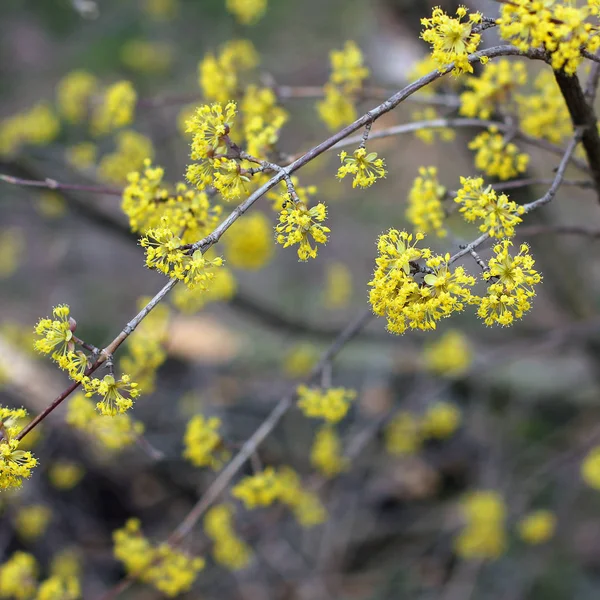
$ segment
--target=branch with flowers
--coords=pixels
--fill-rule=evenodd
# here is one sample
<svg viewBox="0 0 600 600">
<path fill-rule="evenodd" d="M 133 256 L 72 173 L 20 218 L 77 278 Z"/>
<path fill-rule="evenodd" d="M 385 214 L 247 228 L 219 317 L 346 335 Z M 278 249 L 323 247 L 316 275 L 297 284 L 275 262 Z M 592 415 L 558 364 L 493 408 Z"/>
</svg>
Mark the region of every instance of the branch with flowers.
<svg viewBox="0 0 600 600">
<path fill-rule="evenodd" d="M 115 557 L 123 563 L 128 579 L 104 597 L 114 597 L 136 579 L 173 597 L 190 589 L 206 561 L 181 548 L 202 517 L 216 560 L 234 570 L 248 566 L 252 552 L 234 529 L 234 510 L 227 504 L 212 505 L 227 492 L 247 511 L 280 503 L 306 528 L 322 523 L 327 514 L 317 494 L 305 489 L 299 475 L 290 467 L 263 467 L 256 459 L 258 448 L 295 404 L 306 418 L 322 420 L 311 451 L 311 464 L 328 479 L 348 469 L 336 426 L 351 408 L 357 391 L 330 385 L 332 359 L 368 322 L 372 313 L 385 320 L 389 334 L 435 330 L 442 321 L 472 306 L 485 326 L 510 326 L 528 314 L 542 280 L 529 246 L 523 243 L 513 250 L 515 236 L 556 233 L 598 236 L 597 230 L 581 225 L 521 226 L 526 216 L 554 201 L 562 185 L 594 190 L 600 198 L 600 137 L 593 105 L 599 78 L 597 19 L 600 8 L 595 0 L 578 9 L 565 2 L 533 3 L 519 0 L 501 3 L 498 19 L 460 7 L 452 17 L 438 8 L 421 21 L 423 38 L 432 54 L 417 67 L 415 80 L 358 117 L 358 103 L 382 95 L 383 88 L 366 86 L 369 70 L 357 45 L 352 42 L 331 53 L 331 76 L 322 87 L 242 84 L 258 63 L 257 52 L 248 40 L 232 41 L 200 61 L 199 81 L 205 103 L 188 112 L 183 120 L 191 148 L 184 182 L 167 183 L 164 168 L 154 163 L 152 141 L 129 128 L 137 110 L 193 100 L 195 95 L 139 99 L 131 81 L 120 81 L 103 89 L 95 76 L 78 70 L 65 77 L 57 87 L 58 105 L 64 122 L 88 126 L 91 138 L 113 135 L 116 149 L 97 160 L 97 143 L 86 139 L 69 148 L 65 158 L 72 168 L 99 176 L 99 184 L 27 179 L 2 173 L 0 182 L 16 186 L 120 196 L 122 210 L 145 255 L 145 266 L 169 279 L 152 298 L 141 301 L 139 311 L 103 349 L 80 337 L 70 306 L 61 303 L 35 325 L 35 351 L 48 356 L 72 382 L 28 423 L 25 409 L 0 407 L 0 489 L 17 489 L 33 474 L 39 460 L 21 443 L 78 389 L 68 406 L 67 423 L 117 450 L 140 438 L 143 425 L 130 417 L 135 402 L 154 388 L 157 369 L 165 362 L 168 316 L 165 301 L 170 294 L 177 309 L 195 309 L 233 297 L 236 280 L 229 266 L 254 270 L 265 265 L 272 251 L 265 240 L 273 236 L 282 249 L 293 249 L 301 263 L 314 260 L 335 230 L 314 185 L 302 185 L 296 173 L 330 150 L 342 148 L 336 179 L 365 190 L 389 176 L 386 160 L 371 148 L 375 140 L 413 133 L 425 142 L 453 140 L 457 130 L 481 129 L 469 144 L 479 176 L 460 176 L 458 189 L 448 191 L 435 165 L 421 166 L 408 194 L 405 215 L 408 228 L 395 223 L 378 238 L 373 275 L 368 284 L 369 306 L 337 337 L 302 384 L 280 401 L 233 457 L 220 432 L 221 420 L 197 415 L 190 420 L 184 439 L 184 457 L 197 468 L 209 468 L 219 473 L 166 542 L 154 545 L 143 535 L 140 522 L 132 519 L 113 533 Z M 503 506 L 494 494 L 482 492 L 465 504 L 467 526 L 455 541 L 456 552 L 465 558 L 494 559 L 505 550 Z M 61 123 L 48 105 L 42 104 L 0 122 L 0 155 L 12 160 L 28 146 L 42 146 L 55 139 Z M 290 157 L 280 151 L 279 140 L 289 114 L 282 102 L 294 98 L 318 98 L 317 110 L 324 124 L 335 133 L 305 152 Z M 424 439 L 442 439 L 455 432 L 461 417 L 453 407 L 442 405 L 418 422 L 406 413 L 395 417 L 388 434 L 396 454 L 413 452 Z M 518 142 L 561 156 L 552 178 L 525 176 L 531 159 Z M 377 121 L 414 96 L 423 107 L 410 123 L 377 128 Z M 18 570 L 18 580 L 33 579 L 31 561 L 17 554 L 0 568 L 0 596 L 14 594 L 1 574 Z M 245 4 L 228 0 L 227 7 L 246 25 L 259 18 L 266 9 L 266 1 Z M 554 527 L 546 514 L 522 523 L 522 538 L 537 539 Z M 64 598 L 80 595 L 78 579 L 55 575 L 38 586 L 54 586 Z M 469 241 L 454 238 L 449 220 L 453 215 L 477 225 L 480 235 Z M 519 204 L 505 192 L 538 184 L 550 185 L 542 197 Z M 593 448 L 583 467 L 584 478 L 593 487 L 600 487 L 598 451 Z M 534 93 L 526 93 L 527 65 L 523 58 L 546 64 L 534 81 Z M 505 44 L 480 50 L 483 32 L 494 27 Z M 446 76 L 464 84 L 461 94 L 437 90 Z M 277 215 L 274 224 L 254 206 L 265 196 Z M 585 90 L 577 77 L 585 59 L 593 62 Z M 241 469 L 253 458 L 257 472 L 232 483 Z M 434 238 L 453 240 L 445 252 L 434 251 Z M 566 179 L 570 165 L 582 172 L 582 179 Z M 492 514 L 493 525 L 478 523 L 480 512 Z M 491 257 L 483 258 L 480 250 L 491 239 Z M 476 276 L 457 261 L 474 261 Z M 123 345 L 128 354 L 116 356 Z"/>
</svg>

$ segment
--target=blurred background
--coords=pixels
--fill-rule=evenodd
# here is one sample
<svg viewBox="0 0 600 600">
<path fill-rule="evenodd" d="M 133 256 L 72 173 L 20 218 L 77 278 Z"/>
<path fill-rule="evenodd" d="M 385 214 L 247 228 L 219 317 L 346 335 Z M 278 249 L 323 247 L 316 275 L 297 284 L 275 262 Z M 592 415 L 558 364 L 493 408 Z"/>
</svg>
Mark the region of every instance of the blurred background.
<svg viewBox="0 0 600 600">
<path fill-rule="evenodd" d="M 336 357 L 330 375 L 333 386 L 356 389 L 358 395 L 348 417 L 336 428 L 352 462 L 337 478 L 319 475 L 308 455 L 318 425 L 292 409 L 258 450 L 256 459 L 263 465 L 291 465 L 319 495 L 329 515 L 325 524 L 306 530 L 286 512 L 268 509 L 238 512 L 236 525 L 255 555 L 248 568 L 232 573 L 213 561 L 200 525 L 185 543 L 185 550 L 206 555 L 207 565 L 186 598 L 295 599 L 337 598 L 556 599 L 597 597 L 600 572 L 600 494 L 582 481 L 581 460 L 599 443 L 600 323 L 597 314 L 600 274 L 596 237 L 533 235 L 555 224 L 600 226 L 600 213 L 592 191 L 563 186 L 554 202 L 526 219 L 532 235 L 516 236 L 530 244 L 543 281 L 530 314 L 512 328 L 486 328 L 471 310 L 442 322 L 437 332 L 389 335 L 383 319 L 375 319 Z M 368 146 L 387 159 L 388 177 L 364 192 L 336 179 L 338 153 L 329 152 L 297 173 L 301 186 L 314 185 L 329 210 L 330 241 L 310 263 L 298 263 L 295 250 L 273 245 L 273 259 L 259 271 L 231 268 L 238 286 L 230 301 L 210 303 L 197 312 L 179 311 L 170 300 L 165 362 L 159 368 L 153 390 L 136 401 L 132 416 L 146 428 L 142 439 L 112 454 L 66 423 L 67 403 L 55 410 L 32 441 L 40 465 L 18 493 L 3 493 L 0 538 L 2 563 L 18 549 L 33 553 L 45 574 L 55 554 L 75 548 L 83 568 L 83 598 L 100 598 L 126 575 L 112 555 L 111 532 L 136 515 L 152 540 L 165 540 L 216 475 L 194 467 L 182 460 L 182 439 L 188 419 L 198 413 L 222 419 L 224 437 L 234 450 L 256 430 L 279 399 L 298 383 L 345 325 L 367 305 L 378 235 L 390 227 L 406 228 L 406 197 L 420 166 L 436 165 L 443 186 L 458 189 L 460 175 L 476 175 L 468 145 L 472 132 L 458 131 L 454 141 L 429 145 L 411 134 L 372 141 Z M 128 128 L 153 140 L 154 163 L 164 167 L 167 182 L 183 180 L 190 146 L 180 127 L 181 114 L 203 101 L 198 82 L 198 61 L 232 39 L 250 39 L 261 56 L 253 82 L 281 86 L 322 86 L 329 77 L 329 52 L 354 39 L 371 71 L 369 85 L 393 92 L 407 82 L 408 73 L 428 52 L 419 38 L 420 18 L 430 14 L 432 3 L 415 0 L 270 0 L 265 16 L 251 28 L 238 24 L 220 0 L 3 0 L 0 24 L 0 122 L 41 102 L 55 106 L 57 82 L 75 68 L 92 72 L 104 86 L 124 79 L 132 82 L 138 94 L 135 123 Z M 39 412 L 68 384 L 66 376 L 32 350 L 33 326 L 57 304 L 69 303 L 81 338 L 99 347 L 106 345 L 138 311 L 140 298 L 155 295 L 165 278 L 145 268 L 143 254 L 114 194 L 15 186 L 0 182 L 0 403 Z M 95 140 L 98 156 L 77 169 L 71 148 L 92 140 L 85 127 L 62 124 L 54 140 L 0 156 L 0 173 L 28 179 L 121 189 L 126 182 L 104 178 L 97 165 L 119 144 L 115 134 Z M 455 541 L 465 524 L 460 500 L 477 489 L 491 491 L 505 504 L 503 553 L 493 560 L 460 556 Z M 283 156 L 305 151 L 327 137 L 313 98 L 293 97 L 281 101 L 290 114 L 278 146 Z M 536 547 L 519 537 L 517 522 L 536 508 L 552 511 L 557 530 Z M 452 424 L 427 438 L 414 440 L 414 424 L 440 406 L 453 408 Z M 533 148 L 527 178 L 551 178 L 560 157 Z M 414 120 L 423 103 L 407 102 L 377 122 L 375 129 Z M 454 214 L 448 224 L 456 238 L 473 240 L 479 232 Z M 532 184 L 510 193 L 519 204 L 537 199 L 547 188 Z M 162 597 L 148 586 L 134 585 L 118 596 L 132 599 Z M 469 3 L 492 18 L 498 14 L 496 2 Z M 276 223 L 270 201 L 263 199 L 254 208 Z M 453 238 L 432 242 L 437 251 L 457 251 Z M 367 97 L 358 102 L 359 114 L 380 102 Z M 456 95 L 456 82 L 435 91 Z M 437 115 L 455 115 L 456 107 L 440 107 Z M 475 274 L 477 266 L 470 260 L 463 263 Z M 453 12 L 457 5 L 446 1 L 442 7 Z M 239 476 L 254 472 L 249 463 Z"/>
</svg>

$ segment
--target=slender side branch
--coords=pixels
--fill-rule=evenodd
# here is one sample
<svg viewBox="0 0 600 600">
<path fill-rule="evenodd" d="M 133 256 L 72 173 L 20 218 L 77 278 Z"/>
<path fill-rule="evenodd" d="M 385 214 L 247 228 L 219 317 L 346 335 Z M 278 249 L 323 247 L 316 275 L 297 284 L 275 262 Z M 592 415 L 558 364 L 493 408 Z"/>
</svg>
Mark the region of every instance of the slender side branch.
<svg viewBox="0 0 600 600">
<path fill-rule="evenodd" d="M 43 180 L 29 180 L 3 174 L 0 174 L 0 181 L 11 184 L 20 186 L 44 188 L 54 190 L 62 190 L 81 191 L 101 194 L 122 196 L 122 189 L 93 185 L 78 184 L 62 183 L 50 178 Z"/>
</svg>

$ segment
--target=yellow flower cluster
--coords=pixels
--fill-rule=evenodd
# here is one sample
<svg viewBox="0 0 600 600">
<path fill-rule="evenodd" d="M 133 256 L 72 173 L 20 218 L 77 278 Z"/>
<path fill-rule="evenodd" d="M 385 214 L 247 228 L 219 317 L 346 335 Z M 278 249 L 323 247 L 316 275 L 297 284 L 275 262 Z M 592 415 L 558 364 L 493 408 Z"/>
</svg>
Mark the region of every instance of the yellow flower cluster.
<svg viewBox="0 0 600 600">
<path fill-rule="evenodd" d="M 279 214 L 279 222 L 275 228 L 277 234 L 276 241 L 285 248 L 298 244 L 298 256 L 300 261 L 306 261 L 310 258 L 317 258 L 318 246 L 312 247 L 310 237 L 318 244 L 325 244 L 327 240 L 327 234 L 331 229 L 321 224 L 327 217 L 327 207 L 321 202 L 309 209 L 302 201 L 296 202 L 288 201 Z"/>
<path fill-rule="evenodd" d="M 65 153 L 65 157 L 68 164 L 80 171 L 84 171 L 94 166 L 96 162 L 98 153 L 98 146 L 92 142 L 80 142 L 82 143 L 75 144 L 66 148 Z"/>
<path fill-rule="evenodd" d="M 581 474 L 585 483 L 592 488 L 600 490 L 600 446 L 595 446 L 588 452 L 581 465 Z"/>
<path fill-rule="evenodd" d="M 138 384 L 131 381 L 130 375 L 124 374 L 117 380 L 113 374 L 107 374 L 101 379 L 94 378 L 89 381 L 84 381 L 83 384 L 86 391 L 86 397 L 91 397 L 94 393 L 101 397 L 96 406 L 101 415 L 114 417 L 118 414 L 123 414 L 133 406 L 133 400 L 139 396 Z"/>
<path fill-rule="evenodd" d="M 257 211 L 241 218 L 226 232 L 223 238 L 224 250 L 224 255 L 230 267 L 247 270 L 258 270 L 265 266 L 271 260 L 274 250 L 271 225 L 268 218 L 262 213 Z"/>
<path fill-rule="evenodd" d="M 469 149 L 476 151 L 475 158 L 475 167 L 489 176 L 496 177 L 502 180 L 510 179 L 526 171 L 529 161 L 529 155 L 519 152 L 519 148 L 513 142 L 505 143 L 503 136 L 496 131 L 493 127 L 488 131 L 485 131 L 477 135 L 468 145 Z"/>
<path fill-rule="evenodd" d="M 423 353 L 423 358 L 426 368 L 432 372 L 447 377 L 459 377 L 467 372 L 473 360 L 473 353 L 467 337 L 458 330 L 452 329 L 443 334 L 440 338 L 426 347 Z"/>
<path fill-rule="evenodd" d="M 0 566 L 0 597 L 5 598 L 13 598 L 17 600 L 30 600 L 34 596 L 37 586 L 38 565 L 34 557 L 30 554 L 20 551 L 13 553 L 9 559 Z"/>
<path fill-rule="evenodd" d="M 226 5 L 227 11 L 234 15 L 238 22 L 244 25 L 252 25 L 261 19 L 266 11 L 267 5 L 267 0 L 226 0 Z"/>
<path fill-rule="evenodd" d="M 219 433 L 221 425 L 221 420 L 215 416 L 207 419 L 202 415 L 195 415 L 190 420 L 187 425 L 184 437 L 184 448 L 183 456 L 192 463 L 195 467 L 203 467 L 207 466 L 217 471 L 230 457 L 230 452 L 223 445 L 223 441 Z"/>
<path fill-rule="evenodd" d="M 341 180 L 348 175 L 354 175 L 352 187 L 356 187 L 367 188 L 374 184 L 377 179 L 384 178 L 387 172 L 385 168 L 385 163 L 384 159 L 378 157 L 376 152 L 367 153 L 365 147 L 360 147 L 354 151 L 352 156 L 349 156 L 347 152 L 341 151 L 340 158 L 342 164 L 339 168 L 337 174 L 337 178 Z"/>
<path fill-rule="evenodd" d="M 529 248 L 526 244 L 522 244 L 518 254 L 514 257 L 509 253 L 509 249 L 512 244 L 510 240 L 503 240 L 494 246 L 493 250 L 495 254 L 488 262 L 488 269 L 483 273 L 484 279 L 489 283 L 486 296 L 480 299 L 478 314 L 488 326 L 498 323 L 503 326 L 511 325 L 515 319 L 521 318 L 531 307 L 530 301 L 535 295 L 534 286 L 541 281 L 541 276 L 533 267 L 535 262 L 529 253 Z"/>
<path fill-rule="evenodd" d="M 427 330 L 435 329 L 439 320 L 464 309 L 465 303 L 474 303 L 470 289 L 475 283 L 475 279 L 464 271 L 464 267 L 457 267 L 452 271 L 448 263 L 450 256 L 434 255 L 429 248 L 421 249 L 416 247 L 417 243 L 425 237 L 418 232 L 413 243 L 413 236 L 406 232 L 391 229 L 379 237 L 378 244 L 379 255 L 376 260 L 376 267 L 373 278 L 369 283 L 371 287 L 370 302 L 375 314 L 386 317 L 388 330 L 393 333 L 402 334 L 407 328 Z"/>
<path fill-rule="evenodd" d="M 67 490 L 71 489 L 77 485 L 85 474 L 85 471 L 82 465 L 76 462 L 65 460 L 60 460 L 54 462 L 50 467 L 48 471 L 48 477 L 51 483 L 56 489 L 63 490 Z"/>
<path fill-rule="evenodd" d="M 193 134 L 191 145 L 191 159 L 200 162 L 188 166 L 186 174 L 187 180 L 201 190 L 210 185 L 216 185 L 228 200 L 239 196 L 244 186 L 249 180 L 241 171 L 237 161 L 221 158 L 217 155 L 225 156 L 227 149 L 226 142 L 230 133 L 237 110 L 235 102 L 230 102 L 224 107 L 218 103 L 198 107 L 195 113 L 187 122 L 187 132 Z M 215 174 L 219 172 L 219 180 L 215 181 Z"/>
<path fill-rule="evenodd" d="M 81 596 L 81 590 L 80 585 L 77 579 L 73 577 L 66 577 L 52 576 L 41 582 L 38 588 L 35 600 L 78 600 Z"/>
<path fill-rule="evenodd" d="M 26 241 L 22 229 L 15 227 L 0 230 L 0 280 L 12 276 L 18 269 L 26 249 Z"/>
<path fill-rule="evenodd" d="M 483 119 L 488 119 L 497 112 L 499 107 L 505 107 L 510 101 L 515 87 L 524 85 L 527 81 L 527 72 L 525 63 L 521 61 L 513 61 L 503 58 L 498 61 L 487 63 L 480 76 L 468 75 L 464 81 L 466 89 L 460 96 L 460 114 L 469 117 L 477 117 Z"/>
<path fill-rule="evenodd" d="M 357 115 L 353 97 L 361 90 L 364 81 L 369 75 L 369 69 L 363 65 L 364 60 L 360 48 L 352 41 L 347 41 L 342 50 L 332 50 L 330 54 L 331 71 L 330 80 L 324 87 L 325 98 L 317 103 L 317 110 L 322 120 L 330 129 L 334 130 L 355 120 Z"/>
<path fill-rule="evenodd" d="M 140 240 L 140 245 L 146 249 L 146 267 L 160 271 L 170 277 L 184 282 L 189 289 L 197 288 L 205 290 L 216 274 L 214 269 L 222 266 L 223 262 L 222 257 L 217 257 L 211 260 L 207 259 L 201 250 L 195 250 L 192 254 L 188 253 L 181 239 L 166 227 L 161 227 L 147 230 Z"/>
<path fill-rule="evenodd" d="M 537 510 L 527 515 L 518 522 L 518 531 L 520 536 L 526 543 L 534 545 L 542 544 L 550 539 L 554 534 L 556 527 L 556 517 L 550 510 Z"/>
<path fill-rule="evenodd" d="M 500 35 L 503 39 L 507 40 L 523 51 L 533 48 L 543 48 L 551 54 L 551 65 L 554 70 L 564 69 L 567 74 L 573 75 L 582 61 L 581 48 L 593 53 L 600 47 L 600 39 L 597 26 L 586 20 L 595 12 L 591 6 L 577 7 L 565 2 L 548 2 L 541 0 L 513 0 L 502 4 L 500 17 L 497 21 Z"/>
<path fill-rule="evenodd" d="M 128 353 L 120 359 L 119 366 L 123 371 L 128 373 L 131 378 L 137 382 L 139 388 L 146 393 L 154 392 L 156 372 L 166 359 L 167 355 L 165 347 L 168 335 L 169 311 L 163 304 L 155 307 L 128 338 L 125 343 Z M 143 297 L 138 300 L 138 308 L 141 309 L 148 304 L 150 298 Z"/>
<path fill-rule="evenodd" d="M 260 88 L 254 85 L 249 85 L 240 104 L 241 113 L 243 117 L 243 128 L 246 151 L 255 158 L 266 159 L 279 138 L 280 130 L 287 121 L 289 116 L 286 110 L 277 104 L 278 100 L 272 89 L 268 88 Z"/>
<path fill-rule="evenodd" d="M 208 510 L 204 519 L 204 531 L 213 542 L 212 554 L 216 562 L 233 571 L 245 568 L 252 559 L 252 552 L 249 546 L 241 539 L 237 535 L 234 528 L 234 508 L 228 504 L 218 504 Z"/>
<path fill-rule="evenodd" d="M 84 70 L 74 70 L 69 73 L 60 80 L 56 87 L 56 99 L 58 110 L 62 117 L 71 124 L 78 124 L 84 122 L 88 116 L 90 108 L 90 101 L 92 97 L 98 90 L 98 80 L 94 75 Z"/>
<path fill-rule="evenodd" d="M 183 231 L 181 238 L 184 243 L 190 243 L 201 239 L 216 227 L 223 210 L 219 205 L 211 205 L 208 195 L 204 192 L 189 188 L 182 182 L 177 183 L 174 189 L 170 189 L 163 183 L 164 171 L 161 167 L 152 167 L 150 159 L 145 159 L 143 171 L 128 173 L 128 184 L 123 192 L 121 208 L 128 217 L 132 231 L 144 233 L 147 229 L 169 226 L 174 234 Z"/>
<path fill-rule="evenodd" d="M 480 490 L 470 493 L 464 500 L 461 508 L 466 525 L 455 541 L 455 548 L 458 555 L 466 559 L 495 559 L 502 555 L 506 547 L 506 533 L 505 529 L 506 511 L 505 503 L 496 491 Z"/>
<path fill-rule="evenodd" d="M 25 145 L 44 146 L 55 140 L 60 130 L 60 123 L 54 112 L 46 103 L 42 102 L 27 110 L 0 121 L 0 156 L 9 156 L 15 154 Z"/>
<path fill-rule="evenodd" d="M 133 122 L 135 115 L 135 108 L 137 100 L 137 94 L 131 82 L 123 80 L 113 84 L 105 90 L 101 101 L 94 108 L 91 118 L 91 127 L 93 135 L 102 135 L 107 134 L 115 130 L 129 125 Z"/>
<path fill-rule="evenodd" d="M 523 132 L 532 136 L 546 139 L 554 143 L 559 143 L 564 139 L 572 134 L 572 126 L 570 116 L 564 99 L 557 84 L 553 73 L 543 70 L 536 78 L 534 82 L 535 92 L 527 95 L 521 94 L 514 96 L 518 106 L 519 120 L 519 125 Z"/>
<path fill-rule="evenodd" d="M 173 597 L 189 590 L 193 584 L 198 572 L 204 568 L 205 562 L 202 557 L 191 557 L 165 543 L 155 546 L 142 534 L 139 519 L 129 519 L 123 528 L 113 532 L 114 556 L 122 562 L 128 575 L 152 586 L 167 596 Z"/>
<path fill-rule="evenodd" d="M 28 413 L 24 408 L 12 409 L 0 406 L 0 489 L 19 488 L 23 479 L 30 477 L 32 469 L 39 463 L 30 451 L 19 450 L 19 440 L 14 439 L 23 428 L 23 420 L 26 419 Z"/>
<path fill-rule="evenodd" d="M 278 501 L 287 506 L 294 514 L 299 523 L 305 527 L 309 527 L 323 522 L 326 517 L 326 512 L 318 497 L 313 493 L 303 489 L 299 476 L 290 467 L 281 467 L 277 473 L 272 467 L 267 467 L 264 471 L 244 478 L 232 488 L 232 495 L 241 501 L 247 509 L 251 509 L 268 506 Z"/>
<path fill-rule="evenodd" d="M 431 18 L 420 19 L 424 29 L 421 34 L 421 38 L 431 46 L 432 57 L 440 70 L 444 70 L 450 63 L 454 63 L 452 74 L 457 76 L 464 72 L 473 73 L 473 68 L 468 59 L 468 55 L 476 51 L 481 41 L 481 35 L 473 32 L 473 26 L 482 22 L 482 16 L 479 12 L 469 14 L 467 20 L 463 21 L 468 12 L 466 7 L 460 6 L 456 11 L 456 17 L 450 17 L 439 6 L 433 9 Z M 483 57 L 480 62 L 487 62 Z"/>
<path fill-rule="evenodd" d="M 34 504 L 27 506 L 23 506 L 19 508 L 15 516 L 15 526 L 18 534 L 24 541 L 32 541 L 44 534 L 52 518 L 52 510 L 47 506 L 39 504 Z"/>
<path fill-rule="evenodd" d="M 328 478 L 333 477 L 341 472 L 345 471 L 349 465 L 349 460 L 343 456 L 341 440 L 335 429 L 330 424 L 326 424 L 318 429 L 311 449 L 310 458 L 311 464 L 316 468 L 319 473 Z"/>
<path fill-rule="evenodd" d="M 297 389 L 298 400 L 297 405 L 305 416 L 309 418 L 316 418 L 325 420 L 328 424 L 336 424 L 345 417 L 356 394 L 354 390 L 343 388 L 330 388 L 326 389 L 316 388 L 310 388 L 305 385 L 300 385 Z"/>
<path fill-rule="evenodd" d="M 326 270 L 324 293 L 324 303 L 327 308 L 332 309 L 343 309 L 349 304 L 352 293 L 352 274 L 349 268 L 343 262 L 334 262 L 327 265 Z"/>
<path fill-rule="evenodd" d="M 255 68 L 259 62 L 259 57 L 252 43 L 247 40 L 233 40 L 224 45 L 217 56 L 210 53 L 206 54 L 198 66 L 199 76 L 199 84 L 206 100 L 222 103 L 226 103 L 235 97 L 239 87 L 239 77 L 242 72 Z"/>
<path fill-rule="evenodd" d="M 73 395 L 69 403 L 66 418 L 67 424 L 84 433 L 103 449 L 109 450 L 114 452 L 119 451 L 134 443 L 144 431 L 144 425 L 130 418 L 128 414 L 118 414 L 110 418 L 99 414 L 96 410 L 93 402 L 81 393 Z"/>
<path fill-rule="evenodd" d="M 283 368 L 286 375 L 293 378 L 297 378 L 307 376 L 316 364 L 319 358 L 319 353 L 317 348 L 312 344 L 304 342 L 296 344 L 284 355 Z"/>
<path fill-rule="evenodd" d="M 453 404 L 443 401 L 437 401 L 427 408 L 423 415 L 418 416 L 408 411 L 399 411 L 388 424 L 385 430 L 385 443 L 386 449 L 391 455 L 402 456 L 413 455 L 419 451 L 423 443 L 429 439 L 443 440 L 452 436 L 460 426 L 462 419 L 460 410 Z"/>
<path fill-rule="evenodd" d="M 52 359 L 56 361 L 65 356 L 74 349 L 73 335 L 76 325 L 75 321 L 70 316 L 70 309 L 68 305 L 59 305 L 53 308 L 53 319 L 45 318 L 39 320 L 35 328 L 35 333 L 42 337 L 34 342 L 34 349 L 44 354 L 51 354 Z"/>
<path fill-rule="evenodd" d="M 122 64 L 131 70 L 143 73 L 152 74 L 165 72 L 171 66 L 173 59 L 173 48 L 169 43 L 163 42 L 151 41 L 143 39 L 132 39 L 125 43 L 121 50 L 120 56 Z"/>
<path fill-rule="evenodd" d="M 132 130 L 125 130 L 118 133 L 116 137 L 116 148 L 114 152 L 109 153 L 102 157 L 98 166 L 99 175 L 106 181 L 120 184 L 126 182 L 130 172 L 141 169 L 146 159 L 153 156 L 154 152 L 152 143 L 150 139 L 142 134 Z"/>
<path fill-rule="evenodd" d="M 438 237 L 444 237 L 448 234 L 444 226 L 445 212 L 442 203 L 446 193 L 446 189 L 438 180 L 436 167 L 419 167 L 419 176 L 415 179 L 409 192 L 406 213 L 407 220 L 413 225 L 415 232 L 426 234 L 433 231 Z"/>
<path fill-rule="evenodd" d="M 519 215 L 524 214 L 525 210 L 523 206 L 518 205 L 504 194 L 497 194 L 490 184 L 484 188 L 484 180 L 480 178 L 461 177 L 460 182 L 462 187 L 458 190 L 455 202 L 460 205 L 460 211 L 467 222 L 482 221 L 479 230 L 488 233 L 492 237 L 511 237 L 515 235 L 514 227 L 523 221 Z"/>
</svg>

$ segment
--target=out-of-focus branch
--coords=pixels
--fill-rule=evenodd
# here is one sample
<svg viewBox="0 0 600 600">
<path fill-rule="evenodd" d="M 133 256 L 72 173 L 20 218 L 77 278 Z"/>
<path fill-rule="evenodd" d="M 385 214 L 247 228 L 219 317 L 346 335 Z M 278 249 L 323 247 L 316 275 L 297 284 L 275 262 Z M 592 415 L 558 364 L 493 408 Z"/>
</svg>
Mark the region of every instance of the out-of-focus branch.
<svg viewBox="0 0 600 600">
<path fill-rule="evenodd" d="M 573 235 L 591 238 L 600 238 L 600 229 L 592 229 L 584 226 L 574 225 L 534 225 L 528 226 L 519 227 L 518 232 L 521 235 L 527 236 L 548 235 Z"/>
<path fill-rule="evenodd" d="M 100 194 L 121 196 L 122 189 L 115 188 L 96 185 L 74 184 L 68 183 L 62 183 L 50 178 L 39 180 L 24 179 L 4 174 L 0 174 L 0 181 L 11 184 L 26 187 L 31 187 L 44 188 L 54 190 L 80 191 Z"/>
</svg>

